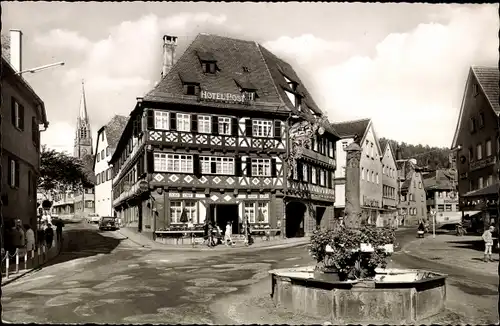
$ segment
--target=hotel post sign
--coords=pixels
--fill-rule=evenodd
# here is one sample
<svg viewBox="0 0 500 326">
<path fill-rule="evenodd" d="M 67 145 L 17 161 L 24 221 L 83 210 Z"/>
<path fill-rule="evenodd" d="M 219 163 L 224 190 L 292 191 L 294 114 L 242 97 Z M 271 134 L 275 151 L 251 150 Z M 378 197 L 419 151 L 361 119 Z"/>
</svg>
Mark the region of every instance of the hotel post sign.
<svg viewBox="0 0 500 326">
<path fill-rule="evenodd" d="M 231 93 L 211 92 L 203 90 L 200 93 L 200 101 L 211 101 L 218 102 L 233 103 L 250 104 L 254 99 L 254 93 L 249 92 L 245 92 L 240 94 Z"/>
</svg>

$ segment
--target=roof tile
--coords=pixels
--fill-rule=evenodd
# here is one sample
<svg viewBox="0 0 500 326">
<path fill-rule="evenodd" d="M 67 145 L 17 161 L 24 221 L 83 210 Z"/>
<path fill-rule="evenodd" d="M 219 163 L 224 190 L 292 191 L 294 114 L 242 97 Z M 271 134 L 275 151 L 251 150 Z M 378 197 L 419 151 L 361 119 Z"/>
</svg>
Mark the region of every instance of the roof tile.
<svg viewBox="0 0 500 326">
<path fill-rule="evenodd" d="M 363 137 L 370 122 L 370 118 L 363 119 L 340 122 L 331 124 L 335 130 L 341 138 L 353 138 L 356 134 L 358 137 L 358 142 Z"/>
<path fill-rule="evenodd" d="M 104 127 L 105 129 L 107 141 L 110 148 L 116 148 L 117 144 L 126 125 L 128 121 L 128 117 L 119 115 L 115 115 Z"/>
<path fill-rule="evenodd" d="M 479 83 L 490 103 L 493 109 L 497 114 L 500 113 L 500 106 L 499 102 L 500 94 L 500 90 L 499 86 L 500 82 L 500 76 L 499 67 L 472 66 L 472 69 Z"/>
</svg>

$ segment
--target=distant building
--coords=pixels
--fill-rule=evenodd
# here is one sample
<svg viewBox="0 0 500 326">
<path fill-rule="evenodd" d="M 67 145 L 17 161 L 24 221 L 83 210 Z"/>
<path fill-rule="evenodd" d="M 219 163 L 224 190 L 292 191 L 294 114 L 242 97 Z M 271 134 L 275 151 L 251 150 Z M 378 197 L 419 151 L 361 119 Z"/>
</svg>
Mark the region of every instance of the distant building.
<svg viewBox="0 0 500 326">
<path fill-rule="evenodd" d="M 359 144 L 362 150 L 362 154 L 360 162 L 360 170 L 361 178 L 360 193 L 361 207 L 369 224 L 374 224 L 380 226 L 388 224 L 384 221 L 389 215 L 387 210 L 383 208 L 383 174 L 382 163 L 383 153 L 371 119 L 356 120 L 334 123 L 332 125 L 341 138 L 337 143 L 336 149 L 338 166 L 335 176 L 335 191 L 336 195 L 335 206 L 336 217 L 343 217 L 345 206 L 345 178 L 346 156 L 345 148 L 352 142 L 355 141 Z"/>
<path fill-rule="evenodd" d="M 398 169 L 398 177 L 400 193 L 399 210 L 399 225 L 416 225 L 421 220 L 427 220 L 426 197 L 422 175 L 415 159 L 403 159 L 396 161 Z"/>
<path fill-rule="evenodd" d="M 399 186 L 397 174 L 397 167 L 394 152 L 389 142 L 387 142 L 383 151 L 382 164 L 382 183 L 383 187 L 382 192 L 382 206 L 381 221 L 383 226 L 389 226 L 398 227 L 398 215 L 399 193 Z"/>
<path fill-rule="evenodd" d="M 113 216 L 114 212 L 112 205 L 112 169 L 108 163 L 114 152 L 121 135 L 127 123 L 128 119 L 126 116 L 115 115 L 107 124 L 100 128 L 97 134 L 97 142 L 93 169 L 96 176 L 95 195 L 95 213 L 99 214 L 99 216 Z"/>
<path fill-rule="evenodd" d="M 460 199 L 460 206 L 465 214 L 473 215 L 478 212 L 482 212 L 485 227 L 496 219 L 497 215 L 498 185 L 498 162 L 497 153 L 499 145 L 498 138 L 500 106 L 499 101 L 499 70 L 497 66 L 487 67 L 471 66 L 467 80 L 462 103 L 451 149 L 456 151 L 458 175 L 458 188 Z"/>
<path fill-rule="evenodd" d="M 289 237 L 303 236 L 311 233 L 318 227 L 328 228 L 333 222 L 333 174 L 335 170 L 335 143 L 338 137 L 329 125 L 322 126 L 313 136 L 312 142 L 292 172 L 285 158 L 290 144 L 290 135 L 299 135 L 304 121 L 313 122 L 323 114 L 292 67 L 255 42 L 200 33 L 175 64 L 172 59 L 177 37 L 164 36 L 164 62 L 163 77 L 156 87 L 137 102 L 110 162 L 113 166 L 113 204 L 125 226 L 149 236 L 181 227 L 189 220 L 199 228 L 208 220 L 224 228 L 227 222 L 232 222 L 233 234 L 241 234 L 243 220 L 248 219 L 252 229 L 270 228 L 274 233 Z"/>
<path fill-rule="evenodd" d="M 37 226 L 37 186 L 40 173 L 40 133 L 39 126 L 43 125 L 45 129 L 49 126 L 44 103 L 19 72 L 23 69 L 21 63 L 21 52 L 22 32 L 17 30 L 11 32 L 10 62 L 2 55 L 1 91 L 3 102 L 1 108 L 2 121 L 1 140 L 1 206 L 3 218 L 3 227 L 9 227 L 14 219 L 21 219 L 23 224 L 28 224 L 35 230 Z"/>
<path fill-rule="evenodd" d="M 462 218 L 459 206 L 457 187 L 457 176 L 455 171 L 441 169 L 426 174 L 423 179 L 426 192 L 426 202 L 428 215 L 433 211 L 436 213 L 436 224 L 448 224 L 460 222 Z M 432 216 L 429 216 L 429 221 L 431 221 Z"/>
</svg>

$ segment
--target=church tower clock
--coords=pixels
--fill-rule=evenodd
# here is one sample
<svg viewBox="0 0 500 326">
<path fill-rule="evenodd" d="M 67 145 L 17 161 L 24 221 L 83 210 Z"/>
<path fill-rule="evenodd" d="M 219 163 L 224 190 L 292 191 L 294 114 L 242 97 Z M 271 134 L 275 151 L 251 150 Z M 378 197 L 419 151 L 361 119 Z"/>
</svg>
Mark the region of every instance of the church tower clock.
<svg viewBox="0 0 500 326">
<path fill-rule="evenodd" d="M 86 156 L 93 154 L 93 147 L 91 129 L 86 106 L 86 102 L 84 84 L 82 79 L 82 94 L 80 104 L 79 113 L 77 119 L 76 132 L 74 146 L 74 156 L 78 158 L 82 159 Z"/>
</svg>

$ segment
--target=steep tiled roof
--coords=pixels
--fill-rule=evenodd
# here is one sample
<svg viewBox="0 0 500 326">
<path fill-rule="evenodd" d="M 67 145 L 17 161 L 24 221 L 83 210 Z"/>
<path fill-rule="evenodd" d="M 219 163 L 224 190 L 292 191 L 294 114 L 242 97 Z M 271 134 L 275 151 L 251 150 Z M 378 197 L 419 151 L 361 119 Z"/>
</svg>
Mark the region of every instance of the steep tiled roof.
<svg viewBox="0 0 500 326">
<path fill-rule="evenodd" d="M 359 136 L 358 142 L 363 137 L 370 122 L 370 119 L 363 119 L 347 121 L 335 123 L 331 124 L 335 130 L 341 138 L 351 138 L 358 134 L 358 138 Z"/>
<path fill-rule="evenodd" d="M 436 170 L 425 175 L 423 180 L 425 189 L 428 190 L 452 190 L 455 188 L 453 184 L 453 177 L 457 177 L 452 171 L 446 170 Z"/>
<path fill-rule="evenodd" d="M 128 121 L 128 117 L 119 115 L 115 115 L 104 127 L 109 148 L 115 148 Z"/>
<path fill-rule="evenodd" d="M 257 43 L 249 41 L 206 34 L 199 34 L 180 57 L 164 78 L 160 81 L 156 87 L 144 96 L 143 101 L 158 101 L 172 103 L 199 104 L 197 96 L 184 95 L 183 84 L 180 75 L 186 80 L 199 82 L 202 90 L 225 93 L 237 93 L 241 92 L 234 79 L 242 79 L 256 86 L 258 97 L 255 102 L 255 106 L 272 107 L 274 111 L 288 112 L 276 89 L 276 86 Z M 216 60 L 218 70 L 215 75 L 203 73 L 200 62 L 200 57 L 206 59 L 210 57 Z M 234 107 L 234 104 L 219 103 L 221 107 Z M 248 72 L 244 71 L 242 67 L 246 67 Z"/>
<path fill-rule="evenodd" d="M 241 108 L 255 108 L 260 110 L 287 113 L 291 111 L 295 113 L 295 108 L 286 95 L 284 89 L 291 90 L 286 81 L 284 75 L 299 84 L 295 92 L 303 96 L 302 106 L 310 109 L 313 113 L 321 115 L 322 111 L 318 107 L 292 67 L 287 63 L 256 42 L 207 34 L 199 34 L 180 57 L 164 78 L 160 81 L 156 87 L 144 96 L 143 100 L 172 103 L 201 105 L 197 96 L 184 95 L 182 81 L 199 83 L 201 90 L 225 93 L 240 93 L 240 87 L 256 89 L 257 98 L 251 107 L 241 104 Z M 200 62 L 201 59 L 206 60 L 215 60 L 218 69 L 215 75 L 203 73 Z M 225 108 L 239 108 L 238 104 L 215 103 L 211 102 L 210 105 Z"/>
<path fill-rule="evenodd" d="M 498 114 L 500 114 L 500 106 L 499 102 L 500 92 L 499 84 L 500 78 L 499 67 L 494 67 L 472 66 L 472 70 L 478 82 L 491 105 L 494 111 Z"/>
</svg>

